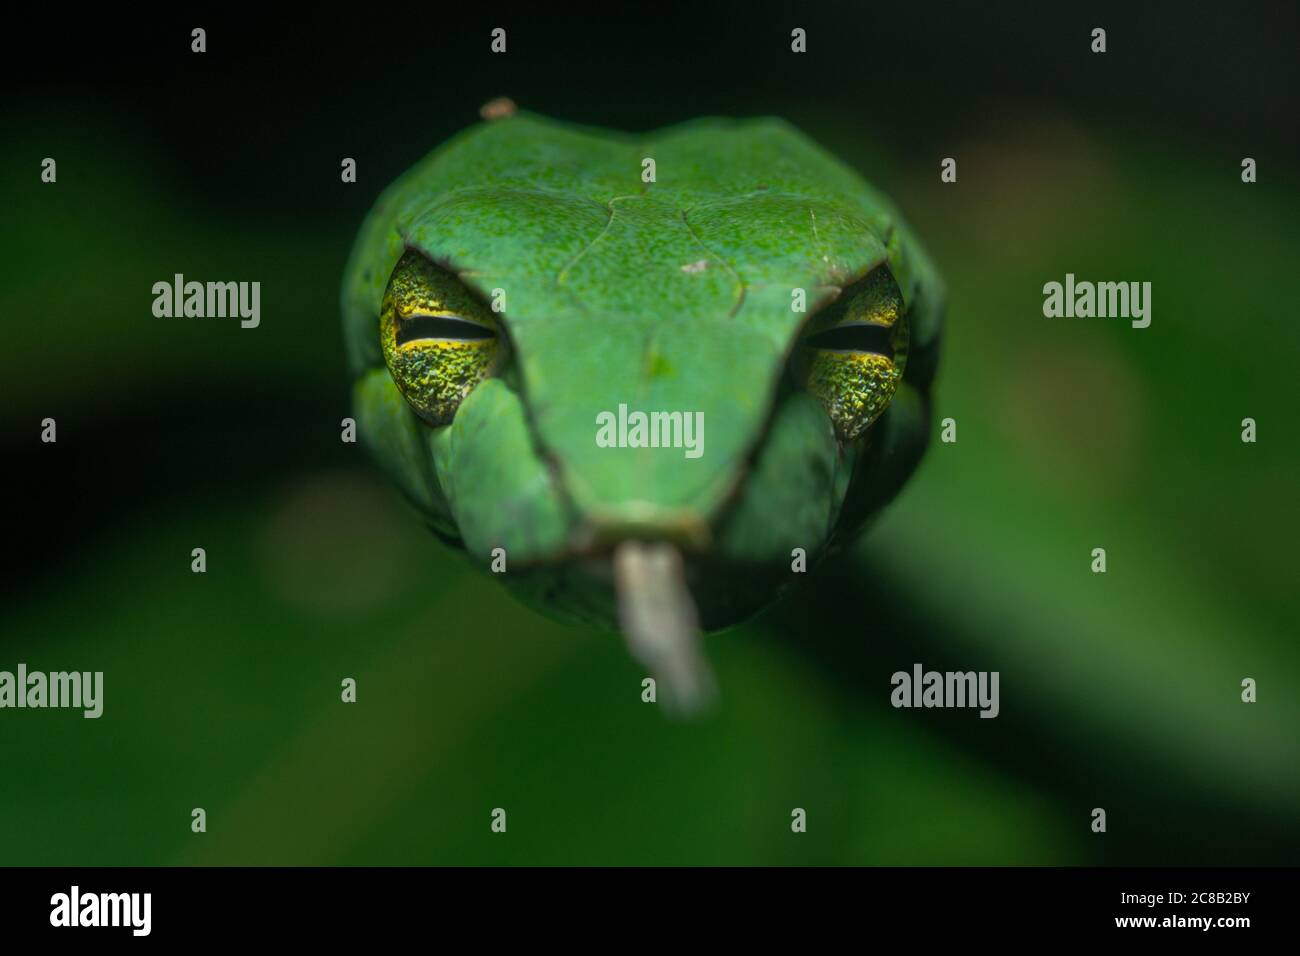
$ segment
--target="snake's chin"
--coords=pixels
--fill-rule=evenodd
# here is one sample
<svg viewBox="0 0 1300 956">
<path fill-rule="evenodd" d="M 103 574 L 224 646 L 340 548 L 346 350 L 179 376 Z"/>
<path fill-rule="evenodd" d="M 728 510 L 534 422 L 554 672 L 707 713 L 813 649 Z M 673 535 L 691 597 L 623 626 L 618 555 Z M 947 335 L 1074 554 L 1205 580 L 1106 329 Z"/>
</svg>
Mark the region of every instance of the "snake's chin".
<svg viewBox="0 0 1300 956">
<path fill-rule="evenodd" d="M 525 603 L 547 617 L 572 625 L 590 626 L 621 633 L 631 654 L 656 682 L 658 701 L 670 715 L 693 717 L 708 711 L 718 695 L 700 635 L 738 625 L 777 600 L 795 577 L 788 567 L 770 568 L 719 561 L 704 553 L 685 553 L 677 545 L 661 540 L 626 539 L 613 544 L 609 549 L 560 562 L 515 569 L 500 577 Z"/>
<path fill-rule="evenodd" d="M 615 632 L 621 629 L 619 592 L 617 588 L 614 556 L 626 541 L 603 553 L 525 568 L 511 567 L 510 574 L 495 576 L 532 609 L 549 618 L 566 624 L 594 627 Z M 719 561 L 706 554 L 682 553 L 682 572 L 686 589 L 692 600 L 700 631 L 707 633 L 722 631 L 741 624 L 779 600 L 801 575 L 792 575 L 788 566 L 772 567 Z"/>
<path fill-rule="evenodd" d="M 663 540 L 626 539 L 617 543 L 607 555 L 566 569 L 585 578 L 580 588 L 562 594 L 558 589 L 568 579 L 553 572 L 539 603 L 549 612 L 561 608 L 600 625 L 616 624 L 633 658 L 643 666 L 654 687 L 654 699 L 672 716 L 696 716 L 710 709 L 717 698 L 715 678 L 702 650 L 700 615 L 687 580 L 687 563 L 677 545 Z M 575 604 L 573 597 L 587 599 Z"/>
</svg>

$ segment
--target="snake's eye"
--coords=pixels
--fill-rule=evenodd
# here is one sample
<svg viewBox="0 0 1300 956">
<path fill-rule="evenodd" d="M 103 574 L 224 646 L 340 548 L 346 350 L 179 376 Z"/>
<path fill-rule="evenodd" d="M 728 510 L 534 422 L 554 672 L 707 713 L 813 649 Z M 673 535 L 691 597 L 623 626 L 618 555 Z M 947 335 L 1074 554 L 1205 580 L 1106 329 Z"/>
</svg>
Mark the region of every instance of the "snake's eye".
<svg viewBox="0 0 1300 956">
<path fill-rule="evenodd" d="M 391 376 L 403 396 L 422 419 L 434 426 L 449 424 L 462 400 L 475 385 L 493 371 L 502 350 L 497 322 L 491 311 L 452 274 L 438 267 L 417 252 L 406 251 L 391 275 L 381 308 L 380 331 L 383 354 Z"/>
<path fill-rule="evenodd" d="M 883 413 L 898 388 L 905 366 L 910 335 L 902 294 L 888 269 L 883 265 L 849 288 L 832 305 L 813 318 L 795 356 L 795 373 L 803 386 L 823 403 L 842 441 L 856 440 Z"/>
</svg>

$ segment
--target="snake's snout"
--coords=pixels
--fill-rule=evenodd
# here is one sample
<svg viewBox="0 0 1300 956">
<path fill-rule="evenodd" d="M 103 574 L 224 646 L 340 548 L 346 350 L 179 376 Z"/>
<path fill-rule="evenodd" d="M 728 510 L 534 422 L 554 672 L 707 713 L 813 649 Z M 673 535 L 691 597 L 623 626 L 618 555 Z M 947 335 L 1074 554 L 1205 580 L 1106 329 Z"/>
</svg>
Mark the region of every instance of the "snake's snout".
<svg viewBox="0 0 1300 956">
<path fill-rule="evenodd" d="M 649 669 L 667 710 L 685 716 L 700 714 L 717 700 L 714 678 L 700 647 L 700 628 L 696 605 L 686 584 L 684 563 L 678 547 L 666 541 L 625 540 L 615 547 L 612 561 L 620 625 L 634 657 Z"/>
</svg>

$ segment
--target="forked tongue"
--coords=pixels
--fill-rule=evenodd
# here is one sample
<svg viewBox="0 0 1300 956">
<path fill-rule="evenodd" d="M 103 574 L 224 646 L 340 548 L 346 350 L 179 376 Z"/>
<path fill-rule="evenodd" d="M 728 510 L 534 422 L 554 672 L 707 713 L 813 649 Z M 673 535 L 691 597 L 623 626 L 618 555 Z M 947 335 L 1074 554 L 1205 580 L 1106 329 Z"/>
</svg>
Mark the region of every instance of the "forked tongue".
<svg viewBox="0 0 1300 956">
<path fill-rule="evenodd" d="M 656 694 L 670 713 L 681 716 L 694 716 L 706 710 L 716 699 L 716 689 L 712 673 L 699 648 L 699 627 L 695 604 L 686 585 L 682 558 L 677 548 L 669 543 L 628 540 L 618 544 L 613 559 L 620 623 L 632 655 L 649 670 L 656 683 Z"/>
</svg>

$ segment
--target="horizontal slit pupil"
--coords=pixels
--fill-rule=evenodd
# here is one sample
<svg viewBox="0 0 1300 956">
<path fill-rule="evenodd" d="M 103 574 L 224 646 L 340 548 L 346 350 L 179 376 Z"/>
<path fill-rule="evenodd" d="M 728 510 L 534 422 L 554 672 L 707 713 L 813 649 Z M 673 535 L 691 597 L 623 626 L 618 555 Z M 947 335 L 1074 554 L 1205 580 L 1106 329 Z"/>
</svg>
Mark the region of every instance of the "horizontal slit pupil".
<svg viewBox="0 0 1300 956">
<path fill-rule="evenodd" d="M 438 339 L 460 341 L 474 341 L 495 338 L 495 333 L 490 329 L 472 322 L 449 316 L 415 315 L 399 320 L 396 329 L 396 344 L 400 346 L 411 341 L 430 339 Z"/>
<path fill-rule="evenodd" d="M 810 336 L 805 343 L 808 347 L 825 350 L 848 351 L 878 354 L 892 359 L 894 355 L 891 327 L 866 323 L 859 323 L 835 327 Z"/>
</svg>

